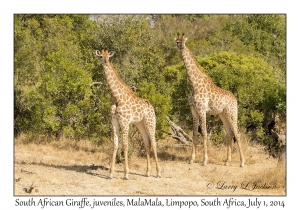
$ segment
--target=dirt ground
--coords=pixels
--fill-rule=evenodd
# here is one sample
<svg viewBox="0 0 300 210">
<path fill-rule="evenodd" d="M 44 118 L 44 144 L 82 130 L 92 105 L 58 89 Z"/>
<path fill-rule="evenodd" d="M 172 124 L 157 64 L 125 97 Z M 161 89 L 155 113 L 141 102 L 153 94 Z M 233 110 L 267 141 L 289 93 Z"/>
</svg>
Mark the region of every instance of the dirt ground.
<svg viewBox="0 0 300 210">
<path fill-rule="evenodd" d="M 34 144 L 15 143 L 14 154 L 14 196 L 25 195 L 64 195 L 69 196 L 76 195 L 81 196 L 98 195 L 120 195 L 125 196 L 140 195 L 150 195 L 166 196 L 185 195 L 189 196 L 200 195 L 286 195 L 285 166 L 278 165 L 278 160 L 274 158 L 266 158 L 267 154 L 260 148 L 250 148 L 245 152 L 246 164 L 244 168 L 239 168 L 239 155 L 237 151 L 233 155 L 230 166 L 224 166 L 224 160 L 226 156 L 226 147 L 220 149 L 210 148 L 209 153 L 209 164 L 202 167 L 199 161 L 202 157 L 201 152 L 196 155 L 197 162 L 192 165 L 188 163 L 191 148 L 177 149 L 168 149 L 164 146 L 158 146 L 158 154 L 162 172 L 162 178 L 155 178 L 156 172 L 153 154 L 151 160 L 152 168 L 150 177 L 145 177 L 146 163 L 146 158 L 139 155 L 134 155 L 130 158 L 129 165 L 130 171 L 129 180 L 123 180 L 123 163 L 116 164 L 116 171 L 113 179 L 108 179 L 110 163 L 110 150 L 102 146 L 89 146 L 86 140 L 80 145 L 76 144 L 69 146 L 64 142 L 40 145 Z"/>
</svg>

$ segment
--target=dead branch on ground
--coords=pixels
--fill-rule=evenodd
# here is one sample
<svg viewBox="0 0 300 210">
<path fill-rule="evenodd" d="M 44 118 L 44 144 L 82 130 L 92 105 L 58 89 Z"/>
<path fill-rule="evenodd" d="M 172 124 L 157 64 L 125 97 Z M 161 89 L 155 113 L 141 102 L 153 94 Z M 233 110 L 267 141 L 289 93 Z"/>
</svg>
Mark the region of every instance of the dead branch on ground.
<svg viewBox="0 0 300 210">
<path fill-rule="evenodd" d="M 192 139 L 181 127 L 177 125 L 173 122 L 172 122 L 168 116 L 166 118 L 169 123 L 170 123 L 172 130 L 174 134 L 168 133 L 170 137 L 171 137 L 179 141 L 183 144 L 186 145 L 190 145 L 192 141 Z"/>
</svg>

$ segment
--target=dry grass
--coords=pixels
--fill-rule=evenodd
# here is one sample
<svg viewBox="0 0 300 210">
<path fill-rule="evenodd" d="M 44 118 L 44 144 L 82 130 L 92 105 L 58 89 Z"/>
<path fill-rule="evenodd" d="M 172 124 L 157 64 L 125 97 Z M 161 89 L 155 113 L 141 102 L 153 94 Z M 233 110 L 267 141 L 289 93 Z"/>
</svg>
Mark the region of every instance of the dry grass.
<svg viewBox="0 0 300 210">
<path fill-rule="evenodd" d="M 208 149 L 209 161 L 206 167 L 201 166 L 202 156 L 202 147 L 198 146 L 195 164 L 188 164 L 191 152 L 191 147 L 178 147 L 175 140 L 168 138 L 158 143 L 158 154 L 162 172 L 162 179 L 155 178 L 156 172 L 153 157 L 151 160 L 152 168 L 150 177 L 145 177 L 146 160 L 144 151 L 135 151 L 130 158 L 129 166 L 130 170 L 129 180 L 123 180 L 123 163 L 117 164 L 114 179 L 108 179 L 108 170 L 110 165 L 111 143 L 98 146 L 93 144 L 87 140 L 75 141 L 63 138 L 58 141 L 47 141 L 47 143 L 27 143 L 25 136 L 19 136 L 15 141 L 14 173 L 15 177 L 14 191 L 15 195 L 140 195 L 285 195 L 286 177 L 286 169 L 284 165 L 277 165 L 277 159 L 272 158 L 266 159 L 267 153 L 258 145 L 249 145 L 243 137 L 243 148 L 246 159 L 246 168 L 239 168 L 239 151 L 235 148 L 230 166 L 223 166 L 226 158 L 226 146 L 221 146 L 217 148 L 209 145 Z M 276 186 L 271 189 L 242 189 L 242 183 L 249 183 L 248 188 L 253 187 L 255 183 L 259 186 Z M 233 186 L 237 186 L 234 191 Z"/>
</svg>

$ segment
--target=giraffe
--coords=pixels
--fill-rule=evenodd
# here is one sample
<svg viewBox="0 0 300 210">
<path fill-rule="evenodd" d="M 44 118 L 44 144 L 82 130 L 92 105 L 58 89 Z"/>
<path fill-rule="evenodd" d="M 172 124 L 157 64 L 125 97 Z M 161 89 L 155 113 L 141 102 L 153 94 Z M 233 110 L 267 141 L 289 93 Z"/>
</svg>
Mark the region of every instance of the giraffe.
<svg viewBox="0 0 300 210">
<path fill-rule="evenodd" d="M 210 77 L 204 72 L 201 69 L 197 63 L 191 52 L 186 46 L 187 37 L 186 39 L 183 33 L 181 37 L 178 32 L 178 36 L 175 40 L 180 51 L 185 65 L 189 81 L 192 87 L 192 93 L 189 97 L 189 103 L 191 108 L 193 119 L 193 138 L 192 153 L 190 163 L 193 163 L 195 159 L 197 140 L 198 127 L 200 122 L 201 135 L 203 140 L 204 153 L 203 164 L 205 166 L 208 160 L 207 147 L 206 114 L 215 115 L 219 115 L 220 118 L 224 126 L 226 132 L 227 152 L 227 159 L 224 165 L 228 165 L 231 160 L 232 142 L 232 137 L 237 142 L 240 155 L 240 166 L 244 167 L 245 160 L 241 146 L 240 136 L 237 123 L 238 112 L 237 101 L 234 95 L 229 91 L 222 89 L 215 85 Z"/>
<path fill-rule="evenodd" d="M 119 76 L 113 66 L 109 61 L 109 58 L 113 56 L 115 52 L 108 52 L 108 50 L 101 50 L 103 51 L 96 50 L 96 55 L 99 56 L 101 63 L 104 69 L 106 79 L 111 93 L 115 101 L 115 102 L 110 109 L 112 116 L 113 144 L 113 151 L 109 178 L 113 178 L 113 175 L 115 167 L 115 162 L 119 141 L 119 130 L 121 127 L 122 133 L 122 140 L 125 159 L 124 178 L 127 181 L 129 172 L 128 161 L 128 138 L 129 126 L 132 122 L 141 134 L 146 148 L 147 160 L 147 165 L 146 176 L 149 176 L 151 168 L 150 161 L 150 152 L 151 144 L 153 150 L 156 163 L 157 178 L 161 177 L 156 148 L 155 134 L 156 124 L 156 118 L 154 109 L 148 101 L 142 98 L 136 96 L 129 86 L 126 85 Z"/>
</svg>

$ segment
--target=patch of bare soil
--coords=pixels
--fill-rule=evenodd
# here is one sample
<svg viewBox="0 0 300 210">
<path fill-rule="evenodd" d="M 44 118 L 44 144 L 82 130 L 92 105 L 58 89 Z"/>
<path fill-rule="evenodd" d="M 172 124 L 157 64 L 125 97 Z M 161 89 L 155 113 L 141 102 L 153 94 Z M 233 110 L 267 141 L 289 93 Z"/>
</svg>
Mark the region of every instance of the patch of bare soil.
<svg viewBox="0 0 300 210">
<path fill-rule="evenodd" d="M 130 171 L 129 180 L 123 180 L 123 164 L 117 164 L 114 179 L 108 179 L 110 163 L 110 154 L 111 150 L 103 146 L 92 146 L 86 141 L 70 145 L 63 141 L 44 145 L 15 143 L 14 154 L 14 196 L 25 195 L 77 195 L 81 196 L 94 195 L 122 195 L 126 196 L 137 195 L 155 195 L 164 196 L 187 195 L 191 196 L 198 195 L 286 195 L 285 165 L 278 165 L 278 160 L 274 158 L 266 158 L 266 153 L 258 148 L 246 149 L 246 164 L 244 168 L 239 168 L 239 155 L 237 151 L 233 155 L 230 166 L 224 166 L 224 160 L 226 156 L 225 148 L 218 149 L 214 148 L 209 148 L 209 165 L 201 166 L 200 161 L 202 154 L 198 152 L 196 164 L 188 164 L 190 148 L 169 148 L 171 146 L 159 145 L 158 155 L 162 171 L 162 178 L 155 178 L 156 172 L 154 158 L 151 159 L 152 169 L 150 177 L 145 177 L 146 165 L 146 158 L 141 155 L 132 155 L 129 164 Z"/>
</svg>

